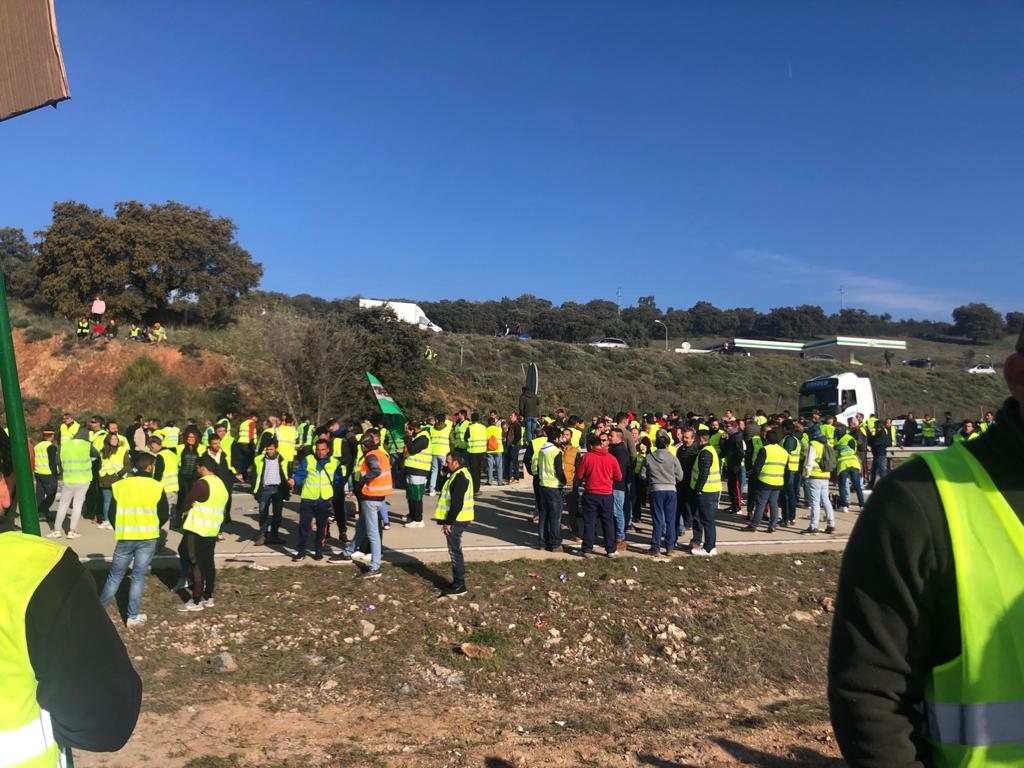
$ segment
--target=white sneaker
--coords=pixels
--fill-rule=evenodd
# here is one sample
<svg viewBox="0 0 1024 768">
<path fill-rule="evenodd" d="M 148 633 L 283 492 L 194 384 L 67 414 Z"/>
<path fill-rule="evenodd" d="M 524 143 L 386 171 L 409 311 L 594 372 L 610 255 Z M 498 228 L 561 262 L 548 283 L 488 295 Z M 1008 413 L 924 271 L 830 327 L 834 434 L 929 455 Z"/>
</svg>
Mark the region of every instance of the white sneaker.
<svg viewBox="0 0 1024 768">
<path fill-rule="evenodd" d="M 204 605 L 201 603 L 195 603 L 191 600 L 188 600 L 180 605 L 176 610 L 179 612 L 195 612 L 204 610 Z"/>
<path fill-rule="evenodd" d="M 203 608 L 212 608 L 215 606 L 215 602 L 213 598 L 204 598 L 200 601 Z"/>
<path fill-rule="evenodd" d="M 841 513 L 848 513 L 849 511 L 849 507 L 847 506 L 845 506 L 840 508 Z"/>
<path fill-rule="evenodd" d="M 707 551 L 703 547 L 699 547 L 690 551 L 691 556 L 706 557 L 711 556 L 711 552 Z"/>
<path fill-rule="evenodd" d="M 66 537 L 70 539 L 75 539 L 80 538 L 81 535 L 76 531 L 72 531 L 67 532 Z"/>
<path fill-rule="evenodd" d="M 408 528 L 423 528 L 425 524 L 421 521 L 411 521 L 406 523 L 405 523 L 403 527 Z"/>
<path fill-rule="evenodd" d="M 354 551 L 351 556 L 353 560 L 367 561 L 371 561 L 371 556 L 365 553 L 358 551 Z"/>
<path fill-rule="evenodd" d="M 711 557 L 717 555 L 717 548 L 712 548 L 711 550 L 707 552 L 707 556 Z"/>
<path fill-rule="evenodd" d="M 46 538 L 61 538 L 63 535 L 61 531 L 57 530 L 52 530 L 46 534 Z"/>
<path fill-rule="evenodd" d="M 430 490 L 427 495 L 432 497 L 436 495 L 436 493 L 434 490 Z"/>
<path fill-rule="evenodd" d="M 108 530 L 113 530 L 113 526 L 107 521 L 103 521 L 98 527 L 101 529 Z"/>
<path fill-rule="evenodd" d="M 147 615 L 141 613 L 136 616 L 132 617 L 128 617 L 127 622 L 127 627 L 132 628 L 130 627 L 139 626 L 146 623 L 147 619 Z"/>
</svg>

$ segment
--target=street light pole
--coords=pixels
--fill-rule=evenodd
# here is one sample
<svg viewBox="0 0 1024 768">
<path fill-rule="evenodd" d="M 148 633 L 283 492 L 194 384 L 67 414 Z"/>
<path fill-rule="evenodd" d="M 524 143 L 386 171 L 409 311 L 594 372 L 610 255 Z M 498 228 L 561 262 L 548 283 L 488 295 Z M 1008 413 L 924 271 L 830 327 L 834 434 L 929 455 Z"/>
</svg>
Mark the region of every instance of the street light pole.
<svg viewBox="0 0 1024 768">
<path fill-rule="evenodd" d="M 665 350 L 668 351 L 668 334 L 667 325 L 663 322 L 659 320 L 653 320 L 654 323 L 662 326 L 664 330 L 665 338 Z"/>
</svg>

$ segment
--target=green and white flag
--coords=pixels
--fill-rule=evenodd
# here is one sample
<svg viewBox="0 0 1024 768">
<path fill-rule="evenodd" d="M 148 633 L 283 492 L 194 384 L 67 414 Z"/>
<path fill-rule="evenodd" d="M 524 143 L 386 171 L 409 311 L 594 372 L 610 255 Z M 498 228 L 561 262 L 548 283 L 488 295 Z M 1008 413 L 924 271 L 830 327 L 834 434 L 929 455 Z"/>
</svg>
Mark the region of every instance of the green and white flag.
<svg viewBox="0 0 1024 768">
<path fill-rule="evenodd" d="M 395 401 L 380 381 L 371 373 L 367 371 L 367 375 L 373 394 L 377 400 L 380 411 L 384 414 L 390 414 L 404 417 L 404 414 Z"/>
</svg>

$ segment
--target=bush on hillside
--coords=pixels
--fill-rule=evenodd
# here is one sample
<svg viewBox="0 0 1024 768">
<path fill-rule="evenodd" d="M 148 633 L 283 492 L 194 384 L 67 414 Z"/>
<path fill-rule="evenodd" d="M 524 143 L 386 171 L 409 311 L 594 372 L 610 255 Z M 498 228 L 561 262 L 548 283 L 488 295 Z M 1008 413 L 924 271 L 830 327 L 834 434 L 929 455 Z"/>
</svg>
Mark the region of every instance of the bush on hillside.
<svg viewBox="0 0 1024 768">
<path fill-rule="evenodd" d="M 51 331 L 41 328 L 33 326 L 27 328 L 23 335 L 24 341 L 27 343 L 31 343 L 45 340 L 52 338 L 53 334 Z"/>
<path fill-rule="evenodd" d="M 183 380 L 165 371 L 156 360 L 146 355 L 142 355 L 131 362 L 123 369 L 114 389 L 115 399 L 115 412 L 119 414 L 141 414 L 150 415 L 163 419 L 180 419 L 184 414 L 184 405 L 187 386 Z"/>
</svg>

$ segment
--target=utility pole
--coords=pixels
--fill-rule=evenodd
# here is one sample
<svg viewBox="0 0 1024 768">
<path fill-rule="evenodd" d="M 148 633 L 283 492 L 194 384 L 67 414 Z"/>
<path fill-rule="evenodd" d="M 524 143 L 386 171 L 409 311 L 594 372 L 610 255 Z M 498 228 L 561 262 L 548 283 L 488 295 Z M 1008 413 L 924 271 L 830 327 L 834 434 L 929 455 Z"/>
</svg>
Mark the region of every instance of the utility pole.
<svg viewBox="0 0 1024 768">
<path fill-rule="evenodd" d="M 668 351 L 668 332 L 666 324 L 660 320 L 655 319 L 653 322 L 663 327 L 665 336 L 665 350 Z"/>
<path fill-rule="evenodd" d="M 618 287 L 616 290 L 616 301 L 618 312 L 621 313 L 621 302 L 622 288 Z"/>
<path fill-rule="evenodd" d="M 845 286 L 840 284 L 839 289 L 840 305 L 839 303 L 840 312 L 842 312 L 844 308 Z"/>
</svg>

